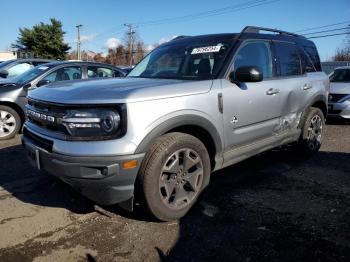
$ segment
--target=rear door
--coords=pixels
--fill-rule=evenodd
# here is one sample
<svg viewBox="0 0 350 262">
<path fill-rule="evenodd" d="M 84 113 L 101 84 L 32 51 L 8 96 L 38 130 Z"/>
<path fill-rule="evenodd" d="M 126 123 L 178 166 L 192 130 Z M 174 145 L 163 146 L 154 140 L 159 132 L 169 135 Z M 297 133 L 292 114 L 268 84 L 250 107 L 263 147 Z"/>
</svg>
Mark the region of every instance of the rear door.
<svg viewBox="0 0 350 262">
<path fill-rule="evenodd" d="M 279 133 L 292 130 L 296 128 L 302 112 L 312 96 L 313 90 L 315 84 L 309 72 L 315 70 L 311 62 L 305 53 L 295 43 L 287 42 L 282 42 L 276 41 L 274 44 L 278 66 L 277 76 L 280 91 L 280 98 L 282 102 L 280 125 L 276 129 L 277 133 Z"/>
</svg>

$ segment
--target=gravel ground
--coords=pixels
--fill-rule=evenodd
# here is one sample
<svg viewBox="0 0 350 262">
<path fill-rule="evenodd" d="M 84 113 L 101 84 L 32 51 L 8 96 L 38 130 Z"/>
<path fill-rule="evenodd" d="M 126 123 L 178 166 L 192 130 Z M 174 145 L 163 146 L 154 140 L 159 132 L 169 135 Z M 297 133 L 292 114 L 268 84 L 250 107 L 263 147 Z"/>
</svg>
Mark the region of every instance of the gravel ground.
<svg viewBox="0 0 350 262">
<path fill-rule="evenodd" d="M 327 125 L 325 140 L 320 153 L 307 159 L 290 150 L 282 149 L 271 151 L 215 173 L 212 177 L 210 185 L 190 213 L 180 221 L 168 223 L 154 222 L 137 209 L 135 213 L 130 214 L 117 207 L 101 208 L 78 194 L 65 184 L 45 173 L 34 170 L 27 162 L 18 137 L 0 144 L 0 261 L 178 261 L 346 261 L 350 259 L 350 124 L 334 122 Z"/>
</svg>

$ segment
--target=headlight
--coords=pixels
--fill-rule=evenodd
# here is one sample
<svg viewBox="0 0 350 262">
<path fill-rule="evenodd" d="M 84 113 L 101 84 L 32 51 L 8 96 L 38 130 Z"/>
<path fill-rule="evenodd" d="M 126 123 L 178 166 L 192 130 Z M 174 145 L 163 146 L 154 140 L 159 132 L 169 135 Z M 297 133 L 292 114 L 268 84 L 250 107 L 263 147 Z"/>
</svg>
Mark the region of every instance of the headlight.
<svg viewBox="0 0 350 262">
<path fill-rule="evenodd" d="M 109 109 L 87 109 L 83 110 L 70 110 L 64 117 L 60 119 L 61 124 L 66 128 L 69 134 L 73 137 L 78 137 L 85 138 L 89 137 L 100 138 L 110 138 L 116 136 L 120 130 L 120 125 L 121 119 L 119 114 L 117 110 Z"/>
</svg>

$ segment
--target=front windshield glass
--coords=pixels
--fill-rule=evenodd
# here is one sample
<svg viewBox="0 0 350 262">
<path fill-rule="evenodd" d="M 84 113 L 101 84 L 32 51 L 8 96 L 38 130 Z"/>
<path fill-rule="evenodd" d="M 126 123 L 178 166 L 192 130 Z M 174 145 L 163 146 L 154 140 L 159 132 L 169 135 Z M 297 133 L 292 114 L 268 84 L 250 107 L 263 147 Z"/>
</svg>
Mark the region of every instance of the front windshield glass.
<svg viewBox="0 0 350 262">
<path fill-rule="evenodd" d="M 330 78 L 330 82 L 350 82 L 350 69 L 337 69 L 331 74 Z"/>
<path fill-rule="evenodd" d="M 128 75 L 128 77 L 153 78 L 177 79 L 200 80 L 212 79 L 220 69 L 220 68 L 225 57 L 229 50 L 230 44 L 226 42 L 217 41 L 213 42 L 207 42 L 199 42 L 173 44 L 162 46 L 156 49 L 143 59 Z"/>
<path fill-rule="evenodd" d="M 37 77 L 41 75 L 48 70 L 49 70 L 49 67 L 47 66 L 42 65 L 35 67 L 14 78 L 10 81 L 19 84 L 23 84 L 27 83 L 31 81 Z"/>
</svg>

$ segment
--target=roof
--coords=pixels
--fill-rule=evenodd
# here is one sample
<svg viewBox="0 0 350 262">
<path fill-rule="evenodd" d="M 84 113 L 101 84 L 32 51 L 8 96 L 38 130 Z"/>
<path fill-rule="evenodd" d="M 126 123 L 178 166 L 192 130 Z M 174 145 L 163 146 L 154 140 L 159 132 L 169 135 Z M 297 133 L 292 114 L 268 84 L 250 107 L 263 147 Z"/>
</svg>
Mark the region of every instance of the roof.
<svg viewBox="0 0 350 262">
<path fill-rule="evenodd" d="M 102 66 L 100 65 L 111 67 L 118 69 L 121 69 L 113 65 L 105 63 L 85 61 L 68 61 L 62 60 L 64 61 L 56 61 L 50 62 L 45 64 L 45 66 L 50 66 L 63 65 L 67 64 L 68 65 L 97 65 Z"/>
<path fill-rule="evenodd" d="M 312 44 L 313 45 L 311 41 L 300 35 L 283 31 L 273 29 L 254 27 L 247 27 L 240 33 L 228 33 L 212 34 L 193 36 L 180 36 L 162 45 L 166 46 L 179 43 L 190 43 L 194 41 L 199 42 L 204 41 L 202 42 L 213 41 L 231 41 L 235 40 L 239 35 L 239 39 L 263 39 L 283 41 L 289 41 L 293 42 L 302 43 L 308 45 Z M 260 33 L 259 29 L 263 32 L 270 31 L 270 33 Z"/>
</svg>

